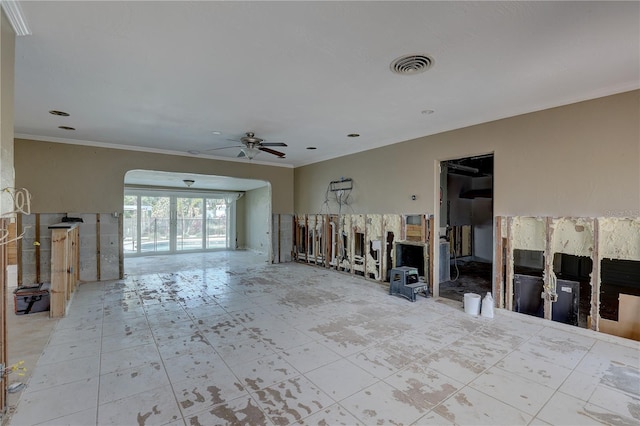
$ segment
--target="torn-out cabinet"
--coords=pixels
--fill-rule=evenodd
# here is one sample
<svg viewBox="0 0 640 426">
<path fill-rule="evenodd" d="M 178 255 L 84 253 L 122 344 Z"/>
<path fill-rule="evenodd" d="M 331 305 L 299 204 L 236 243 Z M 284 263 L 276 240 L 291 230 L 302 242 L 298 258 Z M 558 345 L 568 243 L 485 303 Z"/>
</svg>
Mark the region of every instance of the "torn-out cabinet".
<svg viewBox="0 0 640 426">
<path fill-rule="evenodd" d="M 544 285 L 543 277 L 514 274 L 514 310 L 517 312 L 539 317 L 544 317 L 544 301 L 542 297 Z M 574 325 L 578 325 L 580 283 L 576 281 L 572 281 L 557 279 L 556 286 L 557 300 L 552 303 L 552 320 L 558 322 Z"/>
</svg>

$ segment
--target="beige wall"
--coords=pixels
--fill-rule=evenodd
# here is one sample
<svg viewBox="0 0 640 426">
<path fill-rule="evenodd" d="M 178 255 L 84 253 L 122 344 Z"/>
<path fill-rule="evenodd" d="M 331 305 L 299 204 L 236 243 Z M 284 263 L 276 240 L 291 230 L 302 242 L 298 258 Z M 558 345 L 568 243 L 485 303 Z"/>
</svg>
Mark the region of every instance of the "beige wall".
<svg viewBox="0 0 640 426">
<path fill-rule="evenodd" d="M 236 201 L 235 224 L 235 244 L 231 246 L 234 248 L 242 248 L 246 247 L 246 236 L 245 213 L 245 197 L 243 196 Z"/>
<path fill-rule="evenodd" d="M 128 170 L 138 169 L 206 174 L 265 180 L 271 183 L 273 196 L 272 205 L 273 213 L 288 213 L 293 211 L 293 169 L 245 163 L 141 152 L 37 141 L 16 139 L 15 152 L 16 182 L 18 186 L 27 188 L 33 195 L 33 212 L 109 212 L 122 211 L 124 176 Z"/>
<path fill-rule="evenodd" d="M 352 207 L 356 213 L 433 213 L 440 194 L 435 191 L 438 161 L 486 153 L 495 152 L 494 215 L 597 216 L 640 216 L 640 90 L 625 93 L 515 117 L 404 142 L 295 169 L 295 212 L 300 213 L 314 213 L 320 211 L 328 183 L 341 177 L 354 178 L 353 202 Z M 417 195 L 417 201 L 410 200 L 412 193 Z M 332 203 L 332 213 L 338 208 Z"/>
<path fill-rule="evenodd" d="M 270 192 L 269 186 L 265 186 L 257 189 L 246 192 L 243 198 L 245 203 L 244 216 L 245 235 L 244 246 L 242 247 L 262 253 L 271 257 L 271 237 L 270 233 L 272 216 L 269 214 Z"/>
<path fill-rule="evenodd" d="M 14 74 L 15 52 L 15 34 L 11 25 L 2 10 L 0 21 L 0 188 L 14 187 L 14 110 Z M 5 213 L 13 211 L 13 202 L 8 193 L 3 191 L 0 195 L 0 212 Z"/>
</svg>

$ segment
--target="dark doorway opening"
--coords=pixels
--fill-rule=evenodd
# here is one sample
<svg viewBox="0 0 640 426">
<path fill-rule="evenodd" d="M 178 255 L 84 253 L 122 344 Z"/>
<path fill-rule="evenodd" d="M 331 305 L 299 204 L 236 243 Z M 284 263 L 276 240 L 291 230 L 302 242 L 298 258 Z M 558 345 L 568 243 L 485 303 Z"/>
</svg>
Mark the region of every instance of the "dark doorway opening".
<svg viewBox="0 0 640 426">
<path fill-rule="evenodd" d="M 440 239 L 439 292 L 441 297 L 462 301 L 465 293 L 476 293 L 483 296 L 488 292 L 492 292 L 493 226 L 493 180 L 494 160 L 493 153 L 479 156 L 461 158 L 441 162 L 441 177 Z"/>
</svg>

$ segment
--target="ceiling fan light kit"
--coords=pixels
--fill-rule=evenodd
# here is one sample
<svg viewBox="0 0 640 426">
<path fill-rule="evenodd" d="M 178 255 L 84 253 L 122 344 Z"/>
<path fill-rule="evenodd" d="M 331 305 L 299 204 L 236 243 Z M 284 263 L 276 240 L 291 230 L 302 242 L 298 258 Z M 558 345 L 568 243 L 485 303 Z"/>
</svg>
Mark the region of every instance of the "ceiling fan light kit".
<svg viewBox="0 0 640 426">
<path fill-rule="evenodd" d="M 269 148 L 270 147 L 287 147 L 287 144 L 280 142 L 264 142 L 264 140 L 255 136 L 254 132 L 247 132 L 239 141 L 230 139 L 232 141 L 239 142 L 242 144 L 240 145 L 216 148 L 210 149 L 205 151 L 212 151 L 233 148 L 240 148 L 240 153 L 236 156 L 239 158 L 245 157 L 251 160 L 262 151 L 276 156 L 280 158 L 284 158 L 286 154 L 282 152 Z"/>
<path fill-rule="evenodd" d="M 260 153 L 260 150 L 254 147 L 247 147 L 245 148 L 241 148 L 241 152 L 239 156 L 240 157 L 246 157 L 250 160 L 251 160 Z"/>
</svg>

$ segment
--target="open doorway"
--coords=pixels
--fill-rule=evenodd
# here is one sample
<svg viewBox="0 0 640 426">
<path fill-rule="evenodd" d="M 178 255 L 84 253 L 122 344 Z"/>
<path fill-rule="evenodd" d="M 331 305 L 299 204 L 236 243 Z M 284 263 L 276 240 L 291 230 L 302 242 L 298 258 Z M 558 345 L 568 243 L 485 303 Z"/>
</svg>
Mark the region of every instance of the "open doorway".
<svg viewBox="0 0 640 426">
<path fill-rule="evenodd" d="M 462 301 L 465 293 L 476 293 L 482 295 L 492 291 L 493 225 L 493 180 L 494 158 L 492 154 L 455 159 L 441 162 L 441 196 L 439 252 L 440 256 L 439 275 L 439 293 L 441 297 Z"/>
</svg>

